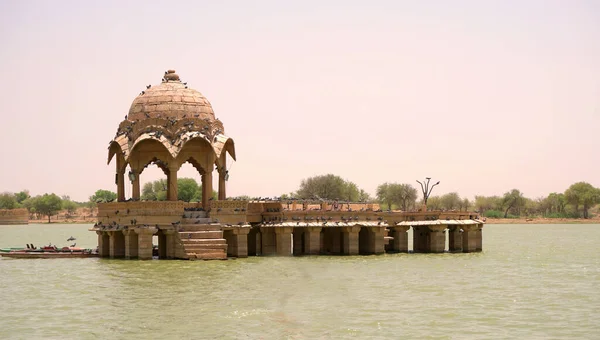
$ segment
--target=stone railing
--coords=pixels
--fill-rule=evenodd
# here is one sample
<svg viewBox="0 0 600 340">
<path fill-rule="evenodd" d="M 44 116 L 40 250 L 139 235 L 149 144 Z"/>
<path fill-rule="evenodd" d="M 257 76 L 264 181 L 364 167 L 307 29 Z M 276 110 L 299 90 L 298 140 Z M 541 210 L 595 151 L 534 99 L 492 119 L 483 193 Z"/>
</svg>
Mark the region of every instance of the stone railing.
<svg viewBox="0 0 600 340">
<path fill-rule="evenodd" d="M 0 209 L 0 225 L 28 224 L 29 214 L 27 209 Z"/>
</svg>

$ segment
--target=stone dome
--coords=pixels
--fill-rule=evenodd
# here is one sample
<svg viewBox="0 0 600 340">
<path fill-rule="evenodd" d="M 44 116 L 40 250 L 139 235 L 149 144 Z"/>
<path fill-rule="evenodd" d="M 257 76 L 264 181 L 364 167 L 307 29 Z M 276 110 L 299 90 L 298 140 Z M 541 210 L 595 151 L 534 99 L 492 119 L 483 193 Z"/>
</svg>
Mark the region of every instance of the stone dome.
<svg viewBox="0 0 600 340">
<path fill-rule="evenodd" d="M 162 83 L 150 87 L 150 85 L 135 98 L 130 108 L 128 116 L 128 120 L 133 121 L 151 118 L 176 119 L 192 118 L 207 119 L 211 121 L 215 121 L 215 116 L 211 105 L 207 99 L 198 91 L 190 88 L 184 83 L 180 81 L 179 77 L 174 70 L 168 70 L 164 75 Z"/>
</svg>

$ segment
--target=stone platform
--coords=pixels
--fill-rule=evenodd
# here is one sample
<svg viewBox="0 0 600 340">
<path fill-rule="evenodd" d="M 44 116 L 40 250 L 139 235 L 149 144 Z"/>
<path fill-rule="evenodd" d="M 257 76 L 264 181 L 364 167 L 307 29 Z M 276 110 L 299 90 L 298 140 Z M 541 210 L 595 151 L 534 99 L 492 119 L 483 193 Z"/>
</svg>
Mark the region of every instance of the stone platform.
<svg viewBox="0 0 600 340">
<path fill-rule="evenodd" d="M 358 209 L 334 210 L 323 204 L 321 209 L 305 210 L 306 204 L 298 209 L 288 209 L 285 203 L 272 201 L 258 202 L 224 200 L 211 202 L 208 209 L 203 209 L 200 203 L 186 203 L 178 201 L 154 202 L 120 202 L 99 204 L 99 222 L 91 229 L 97 233 L 100 257 L 151 259 L 152 255 L 152 238 L 157 235 L 159 259 L 225 259 L 229 257 L 311 255 L 353 255 L 382 254 L 388 252 L 408 252 L 408 229 L 413 227 L 413 249 L 414 253 L 473 252 L 482 251 L 482 233 L 483 221 L 477 219 L 476 213 L 431 211 L 423 212 L 392 212 L 374 211 L 366 205 L 355 205 Z M 445 249 L 446 237 L 449 238 L 449 249 Z"/>
</svg>

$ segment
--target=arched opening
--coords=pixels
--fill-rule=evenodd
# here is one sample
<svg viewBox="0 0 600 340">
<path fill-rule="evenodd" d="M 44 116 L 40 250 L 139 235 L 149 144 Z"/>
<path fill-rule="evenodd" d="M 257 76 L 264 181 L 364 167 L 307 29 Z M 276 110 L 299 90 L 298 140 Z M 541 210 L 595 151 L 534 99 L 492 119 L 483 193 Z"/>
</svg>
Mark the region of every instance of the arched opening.
<svg viewBox="0 0 600 340">
<path fill-rule="evenodd" d="M 202 174 L 204 171 L 200 165 L 193 159 L 187 159 L 181 166 L 178 172 L 178 199 L 187 202 L 202 202 Z"/>
<path fill-rule="evenodd" d="M 141 186 L 141 194 L 140 199 L 144 201 L 165 201 L 167 198 L 168 188 L 167 177 L 163 169 L 153 161 L 145 167 L 140 174 Z"/>
</svg>

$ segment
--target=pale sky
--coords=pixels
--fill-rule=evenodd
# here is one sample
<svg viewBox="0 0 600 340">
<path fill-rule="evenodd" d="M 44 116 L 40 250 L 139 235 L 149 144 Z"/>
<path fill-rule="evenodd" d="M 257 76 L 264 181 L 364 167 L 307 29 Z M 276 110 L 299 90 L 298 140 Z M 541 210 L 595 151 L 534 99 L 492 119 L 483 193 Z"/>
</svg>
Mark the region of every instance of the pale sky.
<svg viewBox="0 0 600 340">
<path fill-rule="evenodd" d="M 600 188 L 600 1 L 587 1 L 148 1 L 22 1 L 0 0 L 0 117 L 0 192 L 28 189 L 34 195 L 53 192 L 84 202 L 98 188 L 114 190 L 114 163 L 107 165 L 107 147 L 133 100 L 149 84 L 159 84 L 166 69 L 175 69 L 184 82 L 208 97 L 227 134 L 235 140 L 238 162 L 231 165 L 228 195 L 274 196 L 296 190 L 303 178 L 326 173 L 338 174 L 374 195 L 376 186 L 384 182 L 412 183 L 427 176 L 442 182 L 433 195 L 456 191 L 465 197 L 500 194 L 514 188 L 533 198 L 563 190 L 576 181 L 586 181 Z M 154 165 L 142 173 L 142 183 L 164 177 Z M 178 176 L 200 178 L 187 163 Z"/>
</svg>

